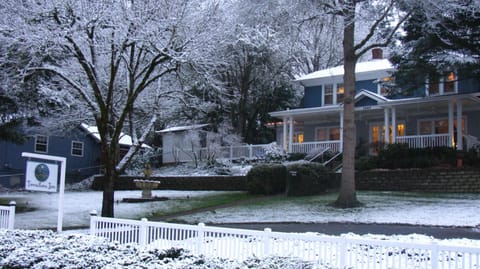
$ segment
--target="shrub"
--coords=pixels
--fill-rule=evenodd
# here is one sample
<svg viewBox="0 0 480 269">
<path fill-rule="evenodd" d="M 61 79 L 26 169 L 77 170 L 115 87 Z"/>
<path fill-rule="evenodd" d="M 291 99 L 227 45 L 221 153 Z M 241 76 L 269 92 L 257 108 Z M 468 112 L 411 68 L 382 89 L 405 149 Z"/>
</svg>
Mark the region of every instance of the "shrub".
<svg viewBox="0 0 480 269">
<path fill-rule="evenodd" d="M 392 144 L 380 150 L 377 157 L 370 157 L 369 160 L 363 159 L 357 161 L 358 167 L 359 170 L 372 168 L 370 162 L 375 162 L 378 168 L 396 169 L 403 168 L 424 168 L 438 166 L 455 166 L 458 152 L 454 148 L 448 147 L 420 148 L 409 148 L 407 144 Z"/>
<path fill-rule="evenodd" d="M 332 186 L 332 180 L 334 176 L 334 173 L 332 173 L 324 166 L 318 163 L 306 163 L 300 163 L 289 165 L 287 168 L 287 187 L 286 194 L 290 196 L 312 195 L 321 193 L 326 191 L 326 189 Z"/>
<path fill-rule="evenodd" d="M 287 159 L 289 161 L 296 161 L 301 160 L 305 158 L 307 154 L 305 153 L 289 153 Z"/>
<path fill-rule="evenodd" d="M 279 164 L 261 164 L 253 167 L 250 170 L 247 175 L 247 187 L 249 192 L 253 194 L 264 194 L 268 195 L 281 193 L 285 192 L 286 184 L 286 166 Z"/>
<path fill-rule="evenodd" d="M 375 156 L 362 156 L 356 160 L 355 166 L 357 170 L 362 171 L 374 169 L 378 167 L 377 161 L 377 157 Z"/>
</svg>

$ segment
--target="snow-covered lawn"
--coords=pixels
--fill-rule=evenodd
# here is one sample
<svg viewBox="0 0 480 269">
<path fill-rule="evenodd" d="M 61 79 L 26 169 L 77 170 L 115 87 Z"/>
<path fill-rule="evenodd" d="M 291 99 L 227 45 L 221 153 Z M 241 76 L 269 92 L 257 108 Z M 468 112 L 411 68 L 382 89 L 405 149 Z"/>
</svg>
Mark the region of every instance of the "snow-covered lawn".
<svg viewBox="0 0 480 269">
<path fill-rule="evenodd" d="M 337 209 L 328 205 L 336 199 L 336 193 L 315 196 L 299 197 L 279 197 L 275 199 L 252 205 L 244 205 L 220 209 L 176 218 L 178 220 L 190 223 L 233 223 L 256 222 L 297 222 L 316 223 L 337 222 L 384 223 L 466 227 L 475 227 L 480 225 L 480 214 L 478 214 L 478 208 L 480 204 L 480 194 L 434 194 L 394 192 L 357 192 L 358 199 L 366 206 L 350 209 Z"/>
<path fill-rule="evenodd" d="M 170 198 L 166 201 L 162 201 L 143 203 L 128 203 L 122 202 L 122 198 L 141 198 L 141 193 L 140 189 L 135 191 L 119 191 L 115 192 L 115 216 L 119 218 L 138 219 L 149 216 L 156 211 L 167 211 L 171 208 L 183 208 L 188 210 L 192 199 L 225 193 L 228 192 L 210 191 L 197 191 L 193 192 L 181 191 L 152 191 L 153 196 L 164 197 Z M 16 201 L 18 205 L 28 203 L 28 207 L 34 208 L 34 211 L 17 213 L 15 219 L 15 227 L 22 229 L 39 229 L 56 227 L 58 212 L 58 194 L 54 193 L 38 192 L 13 192 L 0 195 L 0 198 L 7 198 Z M 64 199 L 64 208 L 63 227 L 67 228 L 78 227 L 88 227 L 90 218 L 90 213 L 93 209 L 101 213 L 102 197 L 102 192 L 98 191 L 75 191 L 73 192 L 65 192 Z"/>
<path fill-rule="evenodd" d="M 174 218 L 194 225 L 200 222 L 209 223 L 270 222 L 301 222 L 316 223 L 339 222 L 380 223 L 394 223 L 424 225 L 447 226 L 476 227 L 480 225 L 480 215 L 477 210 L 480 203 L 480 194 L 429 194 L 386 192 L 358 192 L 358 199 L 365 203 L 364 207 L 349 209 L 336 209 L 327 205 L 337 197 L 334 193 L 315 196 L 299 197 L 277 197 L 254 204 L 223 208 Z M 58 205 L 57 194 L 53 194 L 37 192 L 15 192 L 1 195 L 0 197 L 16 200 L 19 204 L 28 202 L 29 207 L 34 207 L 35 211 L 16 214 L 15 226 L 24 229 L 31 229 L 56 227 Z M 230 192 L 206 191 L 153 191 L 154 196 L 167 197 L 171 200 L 145 203 L 129 203 L 119 202 L 115 204 L 115 215 L 120 218 L 137 219 L 150 216 L 154 212 L 167 212 L 174 208 L 190 209 L 192 198 L 200 198 L 212 195 L 224 194 Z M 65 192 L 64 227 L 87 227 L 89 223 L 89 211 L 94 210 L 101 211 L 102 192 L 87 191 L 87 192 Z M 141 197 L 141 191 L 116 191 L 115 200 L 120 201 L 124 198 Z"/>
</svg>

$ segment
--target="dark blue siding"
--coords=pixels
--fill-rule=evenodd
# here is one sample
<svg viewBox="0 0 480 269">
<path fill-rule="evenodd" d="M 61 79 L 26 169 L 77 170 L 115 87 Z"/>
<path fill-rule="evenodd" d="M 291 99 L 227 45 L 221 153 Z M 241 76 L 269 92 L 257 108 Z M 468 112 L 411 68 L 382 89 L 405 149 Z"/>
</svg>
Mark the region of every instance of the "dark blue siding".
<svg viewBox="0 0 480 269">
<path fill-rule="evenodd" d="M 85 132 L 77 128 L 64 136 L 48 136 L 48 152 L 42 154 L 65 157 L 67 158 L 67 180 L 75 180 L 84 178 L 93 174 L 98 173 L 100 161 L 100 146 L 94 139 Z M 0 174 L 23 174 L 26 166 L 26 158 L 21 156 L 22 152 L 28 152 L 35 153 L 34 149 L 35 137 L 30 137 L 25 143 L 19 145 L 1 141 L 0 144 Z M 83 142 L 84 146 L 83 151 L 83 157 L 73 156 L 71 154 L 72 141 L 76 141 Z M 0 185 L 9 186 L 10 177 L 0 176 Z M 24 182 L 22 177 L 22 184 Z"/>
<path fill-rule="evenodd" d="M 357 107 L 370 106 L 374 106 L 378 104 L 378 102 L 377 101 L 370 98 L 363 98 L 361 99 L 355 103 L 356 108 Z"/>
<path fill-rule="evenodd" d="M 460 77 L 459 76 L 458 87 L 458 92 L 461 93 L 468 93 L 479 92 L 480 90 L 480 81 L 477 79 L 471 78 L 463 79 Z"/>
<path fill-rule="evenodd" d="M 320 107 L 322 103 L 322 87 L 320 86 L 315 86 L 313 87 L 305 87 L 303 105 L 305 108 L 312 107 Z"/>
<path fill-rule="evenodd" d="M 365 80 L 361 81 L 357 81 L 355 85 L 357 94 L 358 93 L 362 90 L 367 90 L 371 92 L 377 93 L 377 91 L 378 87 L 376 83 L 373 82 L 376 80 Z"/>
</svg>

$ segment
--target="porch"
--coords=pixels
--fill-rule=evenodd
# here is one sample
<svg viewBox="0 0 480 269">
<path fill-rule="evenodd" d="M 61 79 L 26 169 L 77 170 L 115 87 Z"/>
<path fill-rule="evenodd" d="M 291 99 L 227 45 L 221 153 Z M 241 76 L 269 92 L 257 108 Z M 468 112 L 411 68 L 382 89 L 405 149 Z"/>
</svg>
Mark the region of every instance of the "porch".
<svg viewBox="0 0 480 269">
<path fill-rule="evenodd" d="M 375 94 L 362 92 L 356 96 L 355 120 L 357 132 L 357 143 L 365 143 L 372 146 L 370 153 L 375 153 L 378 148 L 388 144 L 403 143 L 412 148 L 443 147 L 452 147 L 459 150 L 467 150 L 479 146 L 480 128 L 477 123 L 480 116 L 479 106 L 480 98 L 477 94 L 438 96 L 392 100 L 380 97 Z M 282 122 L 276 125 L 277 135 L 277 142 L 289 153 L 308 153 L 327 149 L 332 152 L 342 152 L 343 140 L 343 108 L 341 104 L 331 106 L 294 109 L 269 113 L 274 117 L 281 118 Z M 367 103 L 371 105 L 361 105 Z"/>
<path fill-rule="evenodd" d="M 395 141 L 390 142 L 393 143 L 407 144 L 411 148 L 420 148 L 443 147 L 451 147 L 455 145 L 455 137 L 447 134 L 436 134 L 432 135 L 419 135 L 397 136 Z M 331 141 L 324 141 L 302 142 L 296 142 L 292 143 L 290 153 L 303 153 L 307 154 L 316 151 L 328 150 L 335 153 L 341 152 L 341 140 L 335 140 Z M 464 135 L 463 140 L 464 148 L 468 150 L 472 148 L 480 146 L 480 141 L 475 137 L 468 135 Z"/>
</svg>

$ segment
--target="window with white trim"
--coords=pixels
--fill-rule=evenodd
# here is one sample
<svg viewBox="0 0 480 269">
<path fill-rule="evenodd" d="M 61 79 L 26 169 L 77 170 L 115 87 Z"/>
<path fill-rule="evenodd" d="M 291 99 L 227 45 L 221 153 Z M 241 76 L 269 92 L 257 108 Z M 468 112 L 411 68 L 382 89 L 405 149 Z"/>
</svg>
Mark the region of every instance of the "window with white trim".
<svg viewBox="0 0 480 269">
<path fill-rule="evenodd" d="M 323 105 L 331 105 L 338 104 L 343 102 L 345 89 L 344 88 L 344 84 L 342 83 L 338 83 L 336 84 L 327 84 L 323 85 Z"/>
<path fill-rule="evenodd" d="M 71 148 L 71 155 L 74 156 L 79 157 L 83 157 L 84 153 L 84 143 L 80 141 L 72 141 Z"/>
<path fill-rule="evenodd" d="M 443 75 L 435 74 L 437 73 L 430 74 L 427 80 L 426 91 L 427 89 L 426 95 L 439 95 L 444 94 L 453 93 L 457 92 L 457 78 L 455 72 L 448 72 Z"/>
<path fill-rule="evenodd" d="M 447 118 L 444 118 L 440 119 L 434 119 L 420 120 L 418 123 L 418 128 L 419 132 L 417 132 L 421 135 L 442 134 L 448 134 L 448 120 Z M 464 134 L 465 130 L 465 118 L 462 117 L 462 131 Z M 457 121 L 455 118 L 454 120 L 454 132 L 456 132 L 457 125 Z"/>
<path fill-rule="evenodd" d="M 47 153 L 48 151 L 48 137 L 43 135 L 37 135 L 36 134 L 35 139 L 34 151 L 40 153 Z"/>
<path fill-rule="evenodd" d="M 317 127 L 316 130 L 315 137 L 316 141 L 323 141 L 340 140 L 340 128 L 338 127 Z"/>
<path fill-rule="evenodd" d="M 337 87 L 335 88 L 337 88 L 336 92 L 337 92 L 336 104 L 343 103 L 344 95 L 345 90 L 344 85 L 343 83 L 340 83 L 336 85 Z"/>
<path fill-rule="evenodd" d="M 386 77 L 384 77 L 380 79 L 379 80 L 377 91 L 377 94 L 379 94 L 383 96 L 387 96 L 391 94 L 390 93 L 389 86 L 393 85 L 395 82 L 394 77 L 390 76 Z"/>
<path fill-rule="evenodd" d="M 334 104 L 333 101 L 333 84 L 326 84 L 328 85 L 324 85 L 324 95 L 323 102 L 324 100 L 324 105 L 330 105 Z"/>
</svg>

